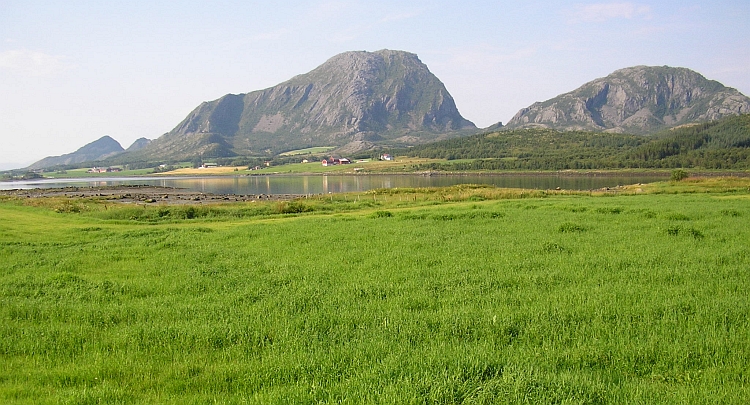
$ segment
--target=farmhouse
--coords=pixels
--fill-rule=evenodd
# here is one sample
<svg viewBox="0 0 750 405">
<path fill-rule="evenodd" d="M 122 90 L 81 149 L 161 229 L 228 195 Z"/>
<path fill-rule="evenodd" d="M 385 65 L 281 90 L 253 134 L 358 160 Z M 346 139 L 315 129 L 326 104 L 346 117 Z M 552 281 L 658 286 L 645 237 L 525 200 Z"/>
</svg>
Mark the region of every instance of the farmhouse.
<svg viewBox="0 0 750 405">
<path fill-rule="evenodd" d="M 323 159 L 321 163 L 322 163 L 323 166 L 329 166 L 343 164 L 351 164 L 351 160 L 347 158 L 339 158 L 331 157 L 328 159 Z"/>
</svg>

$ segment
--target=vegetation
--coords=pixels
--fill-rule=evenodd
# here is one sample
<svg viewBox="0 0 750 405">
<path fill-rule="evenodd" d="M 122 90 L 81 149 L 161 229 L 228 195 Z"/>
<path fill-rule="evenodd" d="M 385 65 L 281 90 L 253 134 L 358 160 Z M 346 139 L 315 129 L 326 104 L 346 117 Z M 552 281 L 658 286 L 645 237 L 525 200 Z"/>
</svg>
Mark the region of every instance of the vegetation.
<svg viewBox="0 0 750 405">
<path fill-rule="evenodd" d="M 463 138 L 458 138 L 396 151 L 392 153 L 425 158 L 443 158 L 450 161 L 441 163 L 434 162 L 423 165 L 418 169 L 425 170 L 463 171 L 470 170 L 554 170 L 577 169 L 654 168 L 688 168 L 745 170 L 750 168 L 750 115 L 743 115 L 712 122 L 673 129 L 650 137 L 622 134 L 575 131 L 562 132 L 549 129 L 535 129 L 500 131 Z M 449 162 L 455 159 L 463 159 L 459 162 Z"/>
<path fill-rule="evenodd" d="M 280 157 L 286 156 L 309 155 L 315 155 L 328 152 L 329 151 L 335 149 L 335 147 L 313 147 L 309 148 L 301 149 L 289 151 L 279 154 Z"/>
<path fill-rule="evenodd" d="M 644 403 L 743 404 L 749 401 L 750 326 L 747 293 L 750 283 L 749 181 L 735 178 L 686 180 L 645 185 L 600 194 L 510 190 L 471 186 L 442 189 L 375 190 L 360 197 L 341 195 L 295 201 L 211 206 L 120 206 L 95 199 L 0 199 L 0 402 L 5 403 L 530 403 Z"/>
<path fill-rule="evenodd" d="M 106 172 L 98 173 L 88 172 L 88 168 L 71 169 L 54 172 L 45 172 L 43 177 L 48 178 L 86 178 L 109 177 L 117 177 L 140 176 L 151 174 L 161 170 L 157 165 L 157 168 L 130 169 L 126 169 L 119 172 Z"/>
</svg>

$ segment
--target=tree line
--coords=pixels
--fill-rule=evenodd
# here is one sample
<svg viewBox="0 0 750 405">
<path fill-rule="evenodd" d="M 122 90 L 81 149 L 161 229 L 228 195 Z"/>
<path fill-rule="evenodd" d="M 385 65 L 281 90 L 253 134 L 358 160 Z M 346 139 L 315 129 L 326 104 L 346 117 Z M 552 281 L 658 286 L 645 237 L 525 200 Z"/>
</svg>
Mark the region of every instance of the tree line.
<svg viewBox="0 0 750 405">
<path fill-rule="evenodd" d="M 437 142 L 405 149 L 391 150 L 393 154 L 415 157 L 444 159 L 448 161 L 422 164 L 415 169 L 456 171 L 473 170 L 543 170 L 633 168 L 693 168 L 716 169 L 750 169 L 750 113 L 710 122 L 676 128 L 649 136 L 581 131 L 558 131 L 550 129 L 528 129 L 499 131 Z"/>
</svg>

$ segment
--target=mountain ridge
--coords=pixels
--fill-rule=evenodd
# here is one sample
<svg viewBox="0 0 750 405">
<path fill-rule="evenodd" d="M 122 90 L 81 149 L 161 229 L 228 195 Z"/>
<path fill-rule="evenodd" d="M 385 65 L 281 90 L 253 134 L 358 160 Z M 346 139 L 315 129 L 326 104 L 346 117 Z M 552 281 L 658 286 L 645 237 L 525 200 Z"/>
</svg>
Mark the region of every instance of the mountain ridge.
<svg viewBox="0 0 750 405">
<path fill-rule="evenodd" d="M 69 165 L 88 162 L 102 161 L 106 159 L 120 154 L 126 150 L 122 148 L 119 142 L 107 135 L 85 145 L 74 152 L 58 156 L 52 156 L 46 157 L 30 165 L 27 169 L 31 170 L 44 169 L 49 167 Z"/>
<path fill-rule="evenodd" d="M 406 143 L 435 139 L 477 129 L 475 125 L 461 116 L 452 97 L 443 84 L 414 54 L 402 51 L 382 50 L 374 52 L 356 51 L 342 53 L 331 58 L 313 70 L 266 89 L 240 94 L 228 94 L 212 101 L 202 103 L 170 132 L 155 140 L 141 150 L 139 155 L 183 158 L 195 152 L 204 156 L 222 156 L 276 153 L 287 150 L 324 144 L 342 147 L 355 145 L 372 146 L 383 142 Z"/>
<path fill-rule="evenodd" d="M 154 140 L 138 139 L 124 152 L 119 144 L 102 153 L 87 151 L 89 144 L 70 154 L 48 157 L 28 166 L 33 169 L 106 160 L 106 164 L 120 164 L 174 161 L 237 156 L 267 156 L 290 150 L 316 146 L 337 146 L 337 152 L 348 154 L 385 147 L 412 146 L 480 132 L 472 122 L 462 117 L 444 85 L 415 54 L 403 51 L 381 50 L 376 52 L 352 51 L 336 55 L 309 72 L 295 76 L 275 86 L 247 93 L 227 94 L 215 100 L 201 103 L 171 131 Z M 652 134 L 667 128 L 709 121 L 750 111 L 750 99 L 738 91 L 686 68 L 642 65 L 619 69 L 605 77 L 592 80 L 572 91 L 522 109 L 504 126 L 498 123 L 482 130 L 489 131 L 528 128 L 643 134 Z"/>
<path fill-rule="evenodd" d="M 645 66 L 641 65 L 620 69 L 605 77 L 593 80 L 572 91 L 542 102 L 537 102 L 521 110 L 504 126 L 509 129 L 520 128 L 543 127 L 562 130 L 585 130 L 640 134 L 653 133 L 663 129 L 691 123 L 715 120 L 730 115 L 736 115 L 750 112 L 750 99 L 735 89 L 706 78 L 700 74 L 687 68 L 663 66 Z"/>
</svg>

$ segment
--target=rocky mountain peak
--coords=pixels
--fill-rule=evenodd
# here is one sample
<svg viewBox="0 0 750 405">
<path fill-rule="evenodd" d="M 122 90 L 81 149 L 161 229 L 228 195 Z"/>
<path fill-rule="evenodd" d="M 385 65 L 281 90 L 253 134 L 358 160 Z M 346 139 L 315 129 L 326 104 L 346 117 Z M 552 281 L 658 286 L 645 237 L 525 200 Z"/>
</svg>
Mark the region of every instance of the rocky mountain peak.
<svg viewBox="0 0 750 405">
<path fill-rule="evenodd" d="M 214 101 L 202 103 L 181 123 L 173 130 L 145 147 L 141 153 L 179 158 L 200 153 L 204 155 L 248 155 L 266 152 L 275 152 L 312 146 L 348 146 L 383 144 L 405 144 L 428 141 L 454 135 L 464 130 L 476 130 L 474 124 L 462 117 L 445 87 L 414 54 L 401 51 L 381 50 L 376 52 L 354 51 L 336 55 L 308 73 L 296 76 L 273 87 L 244 94 L 228 94 Z"/>
<path fill-rule="evenodd" d="M 717 81 L 709 80 L 691 69 L 670 67 L 636 66 L 618 70 L 607 76 L 587 83 L 573 91 L 522 109 L 507 124 L 507 128 L 532 127 L 548 127 L 558 129 L 576 129 L 617 132 L 648 133 L 669 127 L 695 122 L 714 120 L 727 116 L 750 112 L 750 99 L 734 89 L 726 87 Z"/>
</svg>

